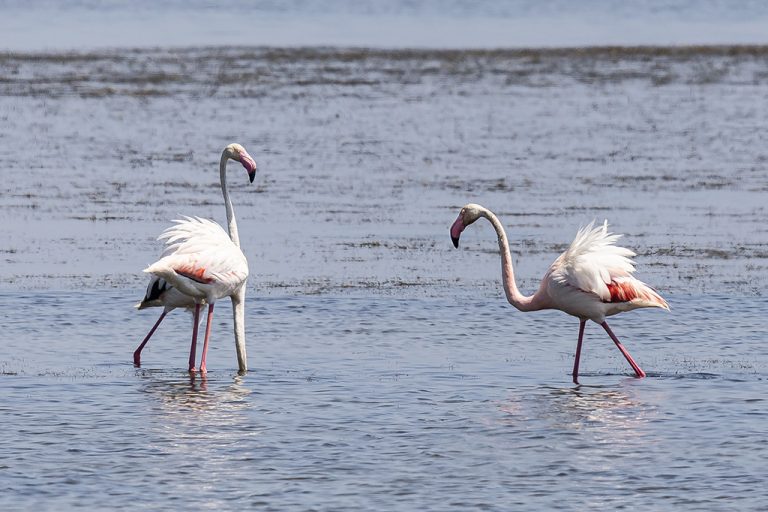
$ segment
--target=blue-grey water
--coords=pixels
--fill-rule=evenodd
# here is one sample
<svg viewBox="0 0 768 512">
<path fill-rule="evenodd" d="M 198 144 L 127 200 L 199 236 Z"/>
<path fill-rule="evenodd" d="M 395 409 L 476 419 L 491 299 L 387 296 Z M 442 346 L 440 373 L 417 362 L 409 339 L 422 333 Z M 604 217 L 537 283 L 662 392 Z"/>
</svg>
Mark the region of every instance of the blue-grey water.
<svg viewBox="0 0 768 512">
<path fill-rule="evenodd" d="M 114 0 L 107 2 L 92 0 L 0 0 L 0 48 L 18 51 L 134 47 L 161 47 L 251 45 L 278 47 L 319 46 L 458 48 L 544 47 L 614 45 L 767 44 L 768 5 L 760 0 L 529 0 L 284 0 L 280 1 L 264 0 Z"/>
<path fill-rule="evenodd" d="M 255 508 L 270 510 L 540 510 L 544 509 L 763 510 L 766 502 L 766 287 L 768 283 L 768 48 L 760 46 L 463 50 L 402 49 L 415 41 L 391 39 L 402 20 L 435 19 L 438 4 L 397 2 L 389 13 L 376 3 L 330 3 L 328 18 L 315 3 L 270 4 L 233 2 L 232 25 L 210 22 L 210 5 L 197 1 L 173 18 L 171 4 L 79 2 L 64 10 L 56 2 L 0 2 L 0 74 L 0 498 L 0 510 Z M 229 306 L 217 306 L 207 379 L 190 378 L 186 369 L 191 323 L 188 313 L 173 311 L 145 350 L 141 368 L 133 368 L 131 354 L 159 313 L 132 309 L 147 285 L 142 269 L 159 255 L 158 234 L 179 214 L 197 214 L 224 222 L 217 172 L 219 151 L 232 140 L 244 144 L 260 165 L 255 183 L 232 165 L 230 187 L 250 268 L 246 314 L 250 372 L 237 376 Z M 520 313 L 504 304 L 496 239 L 487 222 L 465 230 L 460 251 L 451 246 L 447 230 L 463 203 L 480 202 L 497 212 L 508 230 L 520 286 L 529 293 L 581 224 L 605 218 L 637 254 L 638 274 L 669 300 L 672 311 L 642 310 L 612 318 L 611 325 L 649 377 L 638 381 L 600 327 L 588 326 L 579 387 L 570 377 L 579 322 L 558 312 Z M 762 3 L 644 2 L 638 12 L 619 2 L 591 2 L 621 19 L 662 27 L 671 20 L 740 29 L 761 21 Z M 557 2 L 468 3 L 451 2 L 443 13 L 455 23 L 469 17 L 490 35 L 493 20 L 555 19 L 551 28 L 590 18 L 590 9 Z M 286 47 L 241 35 L 242 11 L 361 29 L 362 38 L 346 42 L 380 49 L 300 48 L 323 40 L 310 30 L 283 32 Z M 338 22 L 347 7 L 353 16 L 382 22 L 383 39 L 355 24 Z M 174 27 L 155 32 L 142 19 L 175 19 Z M 418 47 L 451 47 L 436 30 Z M 457 45 L 491 46 L 468 30 Z M 680 34 L 706 34 L 712 44 L 721 33 L 698 29 Z"/>
<path fill-rule="evenodd" d="M 571 385 L 569 375 L 578 322 L 558 313 L 514 314 L 499 301 L 351 296 L 277 297 L 250 301 L 247 310 L 251 370 L 245 377 L 235 374 L 228 313 L 215 321 L 208 379 L 190 378 L 185 369 L 190 315 L 178 312 L 168 318 L 146 350 L 141 370 L 130 365 L 130 351 L 155 318 L 149 311 L 130 315 L 131 295 L 125 291 L 0 293 L 0 308 L 4 311 L 0 414 L 0 506 L 3 510 L 128 509 L 194 508 L 213 509 L 258 508 L 268 510 L 467 510 L 540 509 L 762 510 L 766 497 L 766 372 L 768 364 L 764 325 L 768 304 L 763 298 L 671 295 L 672 314 L 650 310 L 616 319 L 613 326 L 650 376 L 638 381 L 611 342 L 594 324 L 587 331 L 581 387 Z"/>
</svg>

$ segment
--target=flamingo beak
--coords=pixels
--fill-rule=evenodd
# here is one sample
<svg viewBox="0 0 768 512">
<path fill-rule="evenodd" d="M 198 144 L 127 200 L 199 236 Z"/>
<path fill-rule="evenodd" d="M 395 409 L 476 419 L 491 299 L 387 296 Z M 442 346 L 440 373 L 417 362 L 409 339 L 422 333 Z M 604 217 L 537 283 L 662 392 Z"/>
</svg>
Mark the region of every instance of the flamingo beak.
<svg viewBox="0 0 768 512">
<path fill-rule="evenodd" d="M 248 174 L 250 182 L 251 183 L 254 181 L 257 168 L 257 165 L 253 158 L 247 153 L 247 152 L 243 151 L 239 153 L 241 163 L 246 170 Z"/>
<path fill-rule="evenodd" d="M 459 240 L 461 233 L 465 228 L 461 215 L 460 215 L 453 224 L 450 229 L 451 239 L 455 248 L 459 248 Z"/>
</svg>

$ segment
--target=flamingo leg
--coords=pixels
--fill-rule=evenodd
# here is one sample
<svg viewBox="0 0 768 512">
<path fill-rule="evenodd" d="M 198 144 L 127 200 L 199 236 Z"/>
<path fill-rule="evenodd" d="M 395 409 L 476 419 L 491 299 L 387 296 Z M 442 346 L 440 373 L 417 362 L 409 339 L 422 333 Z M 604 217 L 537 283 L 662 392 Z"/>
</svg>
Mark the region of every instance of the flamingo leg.
<svg viewBox="0 0 768 512">
<path fill-rule="evenodd" d="M 580 319 L 579 333 L 576 351 L 572 376 L 574 384 L 578 384 L 578 378 L 579 366 L 582 344 L 586 321 L 585 319 Z"/>
<path fill-rule="evenodd" d="M 166 309 L 161 314 L 159 318 L 149 332 L 135 351 L 133 355 L 134 365 L 138 367 L 140 366 L 141 353 L 143 349 L 162 321 L 168 312 Z"/>
<path fill-rule="evenodd" d="M 646 377 L 646 373 L 637 365 L 629 353 L 620 342 L 608 325 L 607 322 L 604 321 L 601 325 L 605 330 L 614 342 L 623 355 L 629 363 L 635 372 L 637 378 L 641 378 Z"/>
<path fill-rule="evenodd" d="M 200 372 L 204 375 L 207 371 L 206 366 L 206 360 L 212 323 L 213 313 L 214 309 L 214 305 L 212 302 L 209 306 L 207 319 L 206 328 L 203 351 L 202 356 L 200 368 Z"/>
<path fill-rule="evenodd" d="M 189 371 L 192 372 L 196 371 L 195 365 L 196 355 L 196 348 L 200 309 L 201 305 L 196 302 L 193 323 L 193 330 L 191 346 L 190 350 L 189 363 Z"/>
</svg>

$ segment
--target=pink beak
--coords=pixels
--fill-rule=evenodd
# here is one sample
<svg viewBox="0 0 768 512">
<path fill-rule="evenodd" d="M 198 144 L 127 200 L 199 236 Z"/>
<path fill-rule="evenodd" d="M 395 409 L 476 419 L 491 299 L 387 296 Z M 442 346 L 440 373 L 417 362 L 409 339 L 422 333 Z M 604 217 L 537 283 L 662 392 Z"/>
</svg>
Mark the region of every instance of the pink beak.
<svg viewBox="0 0 768 512">
<path fill-rule="evenodd" d="M 450 229 L 450 233 L 453 244 L 455 248 L 459 248 L 459 241 L 460 235 L 465 228 L 461 215 L 460 215 L 453 224 Z"/>
<path fill-rule="evenodd" d="M 253 158 L 245 151 L 241 151 L 239 154 L 241 163 L 246 170 L 248 174 L 251 183 L 254 181 L 255 175 L 257 169 L 257 165 Z"/>
</svg>

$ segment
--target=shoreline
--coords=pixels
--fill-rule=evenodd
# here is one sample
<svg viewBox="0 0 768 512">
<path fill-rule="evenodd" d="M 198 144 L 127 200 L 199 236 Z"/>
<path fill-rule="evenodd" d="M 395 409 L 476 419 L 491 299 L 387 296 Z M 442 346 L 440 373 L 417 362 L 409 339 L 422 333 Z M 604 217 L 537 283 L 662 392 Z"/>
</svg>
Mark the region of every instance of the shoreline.
<svg viewBox="0 0 768 512">
<path fill-rule="evenodd" d="M 449 47 L 437 48 L 424 46 L 402 47 L 393 46 L 388 47 L 357 45 L 245 45 L 239 44 L 120 46 L 98 48 L 22 50 L 0 48 L 0 58 L 70 58 L 98 57 L 116 54 L 172 52 L 204 52 L 229 51 L 259 53 L 276 56 L 284 54 L 308 55 L 349 55 L 354 57 L 375 56 L 394 58 L 401 56 L 411 58 L 421 56 L 450 56 L 454 55 L 527 57 L 535 55 L 566 57 L 601 56 L 646 56 L 651 55 L 674 56 L 702 55 L 719 56 L 733 56 L 740 55 L 759 56 L 768 54 L 768 44 L 734 44 L 725 44 L 613 45 L 513 46 L 485 47 Z"/>
</svg>

